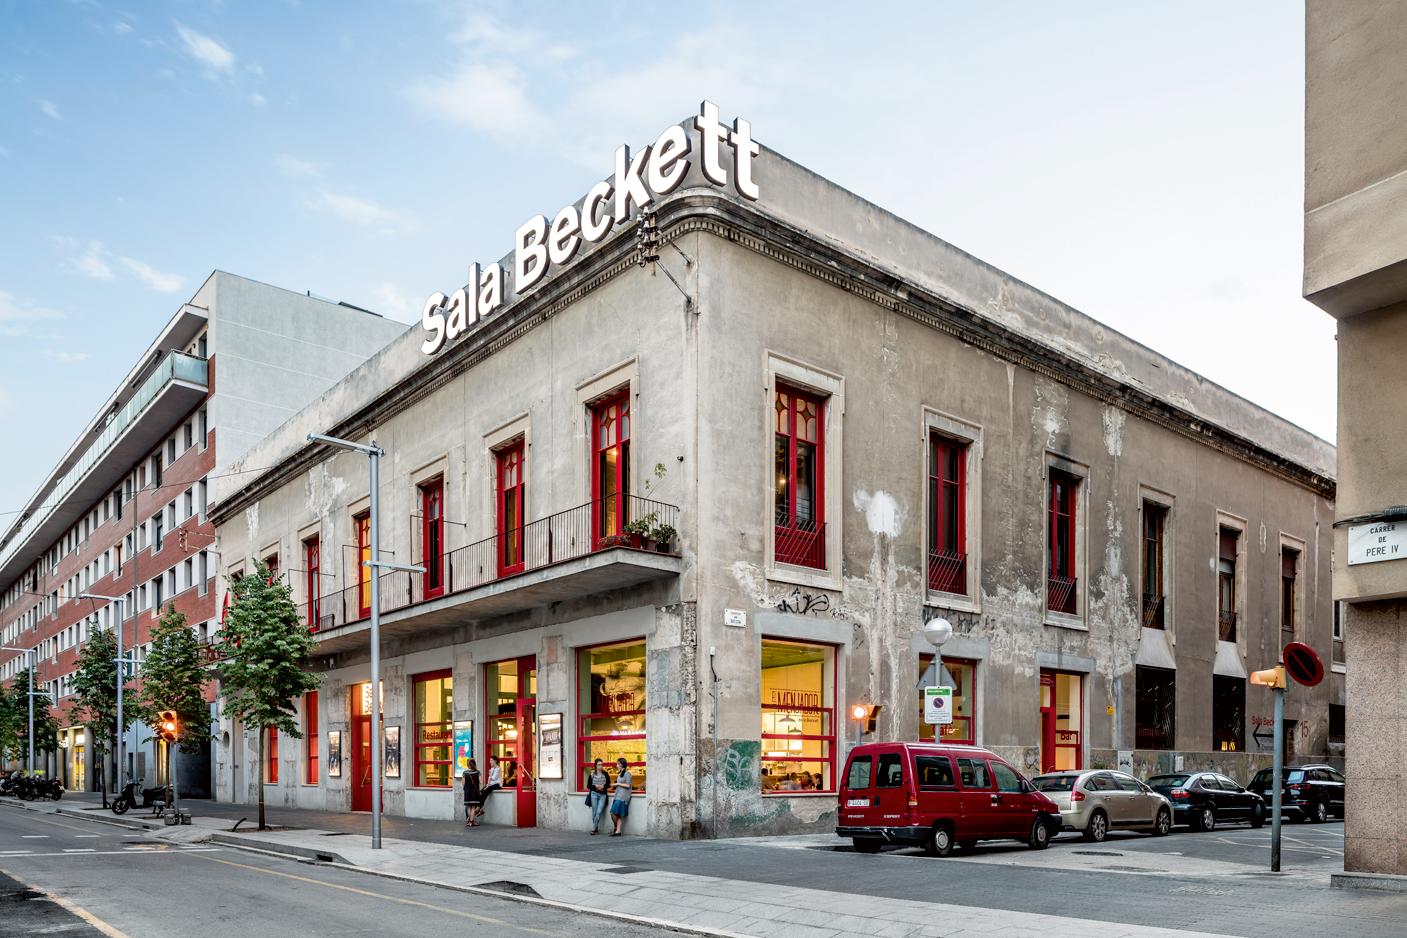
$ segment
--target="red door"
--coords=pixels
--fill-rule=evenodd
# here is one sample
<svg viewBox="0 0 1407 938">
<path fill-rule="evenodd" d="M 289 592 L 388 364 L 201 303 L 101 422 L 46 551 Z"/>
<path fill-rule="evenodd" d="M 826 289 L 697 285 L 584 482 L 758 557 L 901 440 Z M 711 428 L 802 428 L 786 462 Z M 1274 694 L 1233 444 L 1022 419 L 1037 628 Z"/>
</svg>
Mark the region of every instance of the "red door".
<svg viewBox="0 0 1407 938">
<path fill-rule="evenodd" d="M 535 698 L 520 698 L 516 704 L 516 724 L 518 744 L 517 752 L 518 758 L 517 827 L 536 827 L 536 767 L 535 763 L 536 745 Z"/>
<path fill-rule="evenodd" d="M 518 440 L 497 452 L 497 504 L 498 572 L 500 577 L 520 572 L 524 569 L 524 510 L 525 504 L 524 449 L 523 440 Z"/>
<path fill-rule="evenodd" d="M 1041 729 L 1041 772 L 1079 770 L 1082 766 L 1082 679 L 1081 675 L 1042 670 L 1040 675 Z"/>
<path fill-rule="evenodd" d="M 592 497 L 593 535 L 597 548 L 622 534 L 625 525 L 628 521 L 630 421 L 629 406 L 629 388 L 592 407 Z"/>
<path fill-rule="evenodd" d="M 373 763 L 371 756 L 371 747 L 370 716 L 353 716 L 352 728 L 351 770 L 352 776 L 352 811 L 370 811 L 372 806 L 372 784 L 371 771 Z"/>
</svg>

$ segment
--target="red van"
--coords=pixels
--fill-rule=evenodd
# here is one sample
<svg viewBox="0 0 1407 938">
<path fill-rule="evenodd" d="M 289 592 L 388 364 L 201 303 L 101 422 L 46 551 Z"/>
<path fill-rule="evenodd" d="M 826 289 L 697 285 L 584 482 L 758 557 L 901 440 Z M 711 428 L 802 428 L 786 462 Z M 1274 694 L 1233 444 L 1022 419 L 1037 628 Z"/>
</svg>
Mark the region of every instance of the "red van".
<svg viewBox="0 0 1407 938">
<path fill-rule="evenodd" d="M 849 756 L 838 797 L 837 835 L 851 838 L 857 852 L 876 853 L 886 844 L 916 845 L 937 856 L 949 856 L 955 844 L 967 850 L 981 839 L 1014 839 L 1043 850 L 1061 827 L 1059 807 L 1002 758 L 987 750 L 970 746 L 896 742 L 858 745 Z"/>
</svg>

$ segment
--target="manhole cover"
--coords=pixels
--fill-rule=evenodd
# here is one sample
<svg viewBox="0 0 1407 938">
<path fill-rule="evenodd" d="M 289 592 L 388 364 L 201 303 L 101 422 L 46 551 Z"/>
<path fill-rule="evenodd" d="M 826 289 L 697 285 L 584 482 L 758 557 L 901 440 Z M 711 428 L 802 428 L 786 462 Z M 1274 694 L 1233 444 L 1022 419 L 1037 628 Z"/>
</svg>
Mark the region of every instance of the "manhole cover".
<svg viewBox="0 0 1407 938">
<path fill-rule="evenodd" d="M 1072 853 L 1076 855 L 1089 856 L 1106 856 L 1119 857 L 1125 855 L 1120 852 L 1108 851 L 1086 850 L 1073 850 Z"/>
<path fill-rule="evenodd" d="M 541 898 L 540 894 L 532 887 L 525 884 L 508 881 L 494 881 L 492 882 L 475 884 L 480 888 L 512 894 Z"/>
</svg>

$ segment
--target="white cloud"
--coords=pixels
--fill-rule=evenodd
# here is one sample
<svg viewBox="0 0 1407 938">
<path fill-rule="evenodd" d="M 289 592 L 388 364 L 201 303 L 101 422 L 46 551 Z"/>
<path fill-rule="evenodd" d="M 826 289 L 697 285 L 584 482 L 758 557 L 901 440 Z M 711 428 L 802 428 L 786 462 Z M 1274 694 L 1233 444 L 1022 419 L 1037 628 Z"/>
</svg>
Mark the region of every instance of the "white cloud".
<svg viewBox="0 0 1407 938">
<path fill-rule="evenodd" d="M 124 21 L 118 21 L 112 25 L 112 32 L 120 35 L 132 33 L 133 29 L 132 25 Z"/>
<path fill-rule="evenodd" d="M 217 40 L 188 28 L 178 23 L 176 29 L 182 41 L 186 55 L 201 64 L 207 69 L 206 76 L 211 79 L 231 75 L 237 61 L 237 56 L 227 47 Z"/>
<path fill-rule="evenodd" d="M 558 62 L 573 58 L 576 54 L 576 49 L 568 44 L 546 42 L 541 34 L 535 31 L 507 26 L 495 18 L 481 13 L 474 13 L 467 20 L 463 28 L 452 36 L 453 40 L 462 44 L 479 47 L 481 51 L 513 56 L 530 53 L 539 60 Z"/>
<path fill-rule="evenodd" d="M 162 293 L 175 293 L 179 291 L 184 283 L 184 279 L 178 275 L 161 272 L 141 261 L 123 256 L 122 263 L 152 290 Z"/>
<path fill-rule="evenodd" d="M 64 269 L 95 280 L 110 281 L 114 279 L 114 270 L 109 261 L 110 254 L 101 241 L 91 240 L 85 244 L 76 238 L 57 236 L 50 240 L 58 247 L 71 253 L 62 265 Z"/>
<path fill-rule="evenodd" d="M 63 318 L 63 314 L 56 310 L 48 308 L 35 306 L 18 300 L 12 293 L 0 290 L 0 323 L 30 320 L 46 320 Z"/>
<path fill-rule="evenodd" d="M 288 176 L 319 177 L 322 172 L 321 164 L 310 160 L 306 160 L 290 154 L 280 154 L 273 159 L 275 165 L 281 173 Z"/>
<path fill-rule="evenodd" d="M 440 119 L 460 124 L 508 143 L 530 145 L 543 139 L 552 129 L 551 119 L 525 94 L 526 80 L 519 67 L 507 62 L 493 63 L 469 62 L 442 79 L 427 80 L 411 87 L 411 99 Z"/>
<path fill-rule="evenodd" d="M 39 110 L 54 121 L 62 121 L 62 118 L 56 106 L 50 101 L 46 99 L 39 99 L 37 103 Z"/>
<path fill-rule="evenodd" d="M 403 322 L 414 322 L 418 320 L 420 311 L 416 300 L 392 282 L 382 282 L 372 290 L 376 310 L 386 316 Z"/>
<path fill-rule="evenodd" d="M 266 102 L 266 98 L 261 94 L 256 92 L 249 95 L 249 100 L 252 106 L 256 108 L 262 108 Z"/>
<path fill-rule="evenodd" d="M 414 222 L 372 200 L 340 193 L 323 188 L 318 190 L 318 197 L 310 204 L 330 212 L 343 220 L 365 227 L 374 228 L 386 233 L 404 233 L 415 229 Z"/>
<path fill-rule="evenodd" d="M 45 354 L 51 359 L 61 364 L 76 364 L 85 361 L 91 357 L 90 353 L 81 351 L 55 350 L 48 349 Z"/>
</svg>

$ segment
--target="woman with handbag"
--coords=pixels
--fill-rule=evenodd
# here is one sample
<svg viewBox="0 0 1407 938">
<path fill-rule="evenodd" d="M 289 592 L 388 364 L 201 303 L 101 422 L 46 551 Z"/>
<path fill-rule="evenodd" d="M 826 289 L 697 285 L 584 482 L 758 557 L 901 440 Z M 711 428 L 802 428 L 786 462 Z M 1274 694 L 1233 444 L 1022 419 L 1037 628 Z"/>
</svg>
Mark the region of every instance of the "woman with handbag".
<svg viewBox="0 0 1407 938">
<path fill-rule="evenodd" d="M 462 775 L 464 789 L 463 794 L 466 826 L 477 826 L 477 820 L 483 813 L 483 795 L 480 784 L 480 774 L 474 759 L 469 759 Z"/>
</svg>

